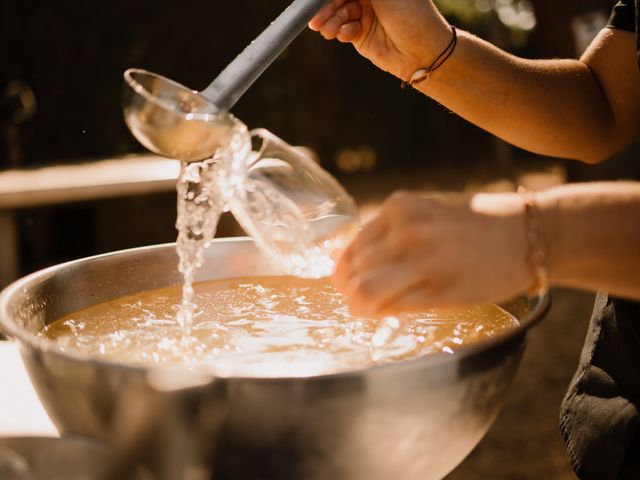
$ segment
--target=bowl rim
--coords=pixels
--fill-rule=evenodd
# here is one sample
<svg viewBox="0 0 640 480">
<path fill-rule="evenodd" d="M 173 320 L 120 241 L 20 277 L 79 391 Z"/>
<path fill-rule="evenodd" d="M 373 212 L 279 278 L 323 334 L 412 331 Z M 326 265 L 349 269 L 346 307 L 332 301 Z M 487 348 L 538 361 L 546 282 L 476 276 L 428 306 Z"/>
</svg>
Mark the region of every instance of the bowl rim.
<svg viewBox="0 0 640 480">
<path fill-rule="evenodd" d="M 27 275 L 15 281 L 0 291 L 0 331 L 6 334 L 12 342 L 16 340 L 21 351 L 26 346 L 45 354 L 93 365 L 127 370 L 142 374 L 167 370 L 174 371 L 183 367 L 174 365 L 144 366 L 97 358 L 88 354 L 76 351 L 63 351 L 53 342 L 42 338 L 15 323 L 9 314 L 8 305 L 11 298 L 35 284 L 45 282 L 55 276 L 57 272 L 79 265 L 88 264 L 115 256 L 138 256 L 142 253 L 164 250 L 175 249 L 175 242 L 171 242 L 114 251 L 73 260 L 51 266 Z M 413 358 L 306 376 L 243 376 L 239 375 L 225 376 L 209 372 L 211 380 L 247 380 L 264 382 L 285 381 L 308 381 L 333 378 L 359 376 L 364 373 L 423 368 L 450 363 L 455 365 L 462 360 L 491 351 L 514 341 L 523 343 L 528 330 L 542 320 L 550 306 L 550 295 L 547 291 L 526 297 L 533 302 L 531 310 L 518 319 L 519 324 L 491 338 L 457 348 L 453 353 L 437 352 L 421 355 Z M 214 239 L 213 243 L 229 243 L 252 244 L 258 248 L 250 237 L 239 236 Z M 183 366 L 187 370 L 203 373 L 208 370 L 203 363 L 200 368 L 197 364 L 195 367 Z"/>
</svg>

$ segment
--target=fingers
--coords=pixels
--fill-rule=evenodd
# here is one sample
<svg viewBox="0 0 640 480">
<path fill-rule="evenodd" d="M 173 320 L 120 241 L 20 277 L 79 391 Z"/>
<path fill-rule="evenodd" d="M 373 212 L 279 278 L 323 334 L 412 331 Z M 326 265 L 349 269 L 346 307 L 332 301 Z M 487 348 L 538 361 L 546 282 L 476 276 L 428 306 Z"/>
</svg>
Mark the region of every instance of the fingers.
<svg viewBox="0 0 640 480">
<path fill-rule="evenodd" d="M 412 192 L 397 192 L 387 199 L 372 220 L 366 224 L 344 251 L 338 260 L 332 283 L 345 295 L 345 300 L 351 312 L 356 315 L 377 317 L 386 314 L 418 308 L 428 308 L 447 283 L 442 272 L 452 272 L 453 268 L 442 268 L 450 264 L 457 237 L 447 240 L 450 220 L 443 226 L 439 219 L 437 202 Z"/>
<path fill-rule="evenodd" d="M 358 238 L 349 246 L 350 250 L 341 257 L 334 278 L 335 287 L 344 294 L 348 307 L 353 314 L 364 316 L 379 316 L 379 312 L 395 303 L 395 299 L 402 296 L 404 292 L 418 284 L 424 284 L 435 288 L 438 278 L 430 278 L 434 270 L 432 263 L 437 254 L 436 250 L 429 246 L 430 242 L 426 240 L 419 242 L 421 248 L 416 248 L 417 242 L 412 248 L 403 242 L 398 242 L 394 235 L 390 235 L 373 223 L 370 229 L 363 231 L 363 236 Z M 364 239 L 370 235 L 369 241 Z"/>
<path fill-rule="evenodd" d="M 413 255 L 426 245 L 428 237 L 428 230 L 419 225 L 419 222 L 412 221 L 415 201 L 415 196 L 405 192 L 392 195 L 381 207 L 375 217 L 365 224 L 353 241 L 346 248 L 338 260 L 333 278 L 334 287 L 343 292 L 349 290 L 352 279 L 359 274 L 376 268 L 382 265 L 399 262 L 409 254 Z"/>
<path fill-rule="evenodd" d="M 310 20 L 309 24 L 309 28 L 315 31 L 320 31 L 323 25 L 334 15 L 336 10 L 349 0 L 332 0 L 329 4 L 324 7 Z"/>
<path fill-rule="evenodd" d="M 361 37 L 362 33 L 362 24 L 358 21 L 352 21 L 354 22 L 349 22 L 341 26 L 339 30 L 336 38 L 341 42 L 346 43 L 355 42 Z"/>
<path fill-rule="evenodd" d="M 385 234 L 388 228 L 388 221 L 386 217 L 382 215 L 378 215 L 364 225 L 350 244 L 349 244 L 345 250 L 345 254 L 348 258 L 352 258 L 364 248 L 381 239 Z"/>
<path fill-rule="evenodd" d="M 386 220 L 382 217 L 378 216 L 364 225 L 353 240 L 341 253 L 337 260 L 335 272 L 332 279 L 334 285 L 338 290 L 342 291 L 346 290 L 350 279 L 353 273 L 353 267 L 352 262 L 358 255 L 361 250 L 369 251 L 373 250 L 377 252 L 378 248 L 372 247 L 383 237 L 386 230 Z"/>
<path fill-rule="evenodd" d="M 319 12 L 309 23 L 309 27 L 313 30 L 318 31 L 324 38 L 329 40 L 336 39 L 343 42 L 350 42 L 356 40 L 360 36 L 362 29 L 360 22 L 360 18 L 362 13 L 359 1 L 355 0 L 334 0 Z"/>
<path fill-rule="evenodd" d="M 338 37 L 343 26 L 352 25 L 359 19 L 361 12 L 359 3 L 356 1 L 349 1 L 336 10 L 333 16 L 327 20 L 320 32 L 326 39 L 332 39 Z"/>
<path fill-rule="evenodd" d="M 396 315 L 405 312 L 415 312 L 428 309 L 446 307 L 451 306 L 447 303 L 442 301 L 439 296 L 433 294 L 434 286 L 425 281 L 416 284 L 399 293 L 396 297 L 391 298 L 385 303 L 379 306 L 375 314 L 376 317 L 384 317 L 390 315 Z M 444 287 L 442 279 L 439 279 L 437 290 L 441 291 Z"/>
<path fill-rule="evenodd" d="M 429 306 L 434 293 L 440 290 L 444 283 L 443 277 L 437 277 L 433 275 L 433 270 L 420 259 L 413 257 L 408 257 L 400 261 L 394 261 L 386 263 L 358 274 L 351 278 L 349 288 L 344 292 L 350 311 L 355 315 L 371 317 L 379 317 L 389 314 L 409 310 L 415 310 Z"/>
<path fill-rule="evenodd" d="M 365 226 L 343 253 L 338 262 L 334 279 L 335 287 L 344 294 L 346 303 L 353 314 L 372 317 L 377 317 L 435 307 L 462 306 L 505 299 L 527 288 L 531 273 L 525 260 L 527 244 L 522 218 L 521 203 L 511 202 L 511 196 L 472 197 L 453 195 L 426 196 L 403 192 L 391 196 L 380 208 L 375 218 Z"/>
</svg>

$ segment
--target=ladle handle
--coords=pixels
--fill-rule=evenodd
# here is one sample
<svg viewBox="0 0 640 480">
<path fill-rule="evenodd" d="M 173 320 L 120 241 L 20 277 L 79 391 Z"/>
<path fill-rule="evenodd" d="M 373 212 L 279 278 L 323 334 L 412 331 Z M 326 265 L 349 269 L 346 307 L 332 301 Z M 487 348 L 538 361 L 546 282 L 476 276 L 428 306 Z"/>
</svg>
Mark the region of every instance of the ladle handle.
<svg viewBox="0 0 640 480">
<path fill-rule="evenodd" d="M 220 110 L 229 111 L 252 84 L 305 27 L 314 16 L 329 0 L 294 0 L 268 27 L 227 66 L 201 94 L 214 104 Z"/>
</svg>

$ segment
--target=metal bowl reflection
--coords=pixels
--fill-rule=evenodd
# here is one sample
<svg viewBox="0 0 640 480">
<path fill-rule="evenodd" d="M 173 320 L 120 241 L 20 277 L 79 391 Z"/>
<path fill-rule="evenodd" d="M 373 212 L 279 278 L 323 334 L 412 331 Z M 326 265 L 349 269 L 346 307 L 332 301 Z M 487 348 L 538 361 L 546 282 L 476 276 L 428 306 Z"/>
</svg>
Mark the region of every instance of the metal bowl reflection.
<svg viewBox="0 0 640 480">
<path fill-rule="evenodd" d="M 387 479 L 418 480 L 441 479 L 464 459 L 488 430 L 502 405 L 521 358 L 527 330 L 545 313 L 549 298 L 521 296 L 501 305 L 520 320 L 520 326 L 492 340 L 464 347 L 453 354 L 437 354 L 345 373 L 299 378 L 215 378 L 186 382 L 186 387 L 165 390 L 151 387 L 148 369 L 107 362 L 59 351 L 55 346 L 35 336 L 42 327 L 67 313 L 118 297 L 182 282 L 173 243 L 107 254 L 52 267 L 19 280 L 0 294 L 0 322 L 6 333 L 18 341 L 29 374 L 47 411 L 61 432 L 88 435 L 107 440 L 119 451 L 135 452 L 165 478 L 180 478 L 181 472 L 194 468 L 218 479 Z M 253 275 L 277 275 L 279 270 L 246 238 L 215 240 L 206 253 L 206 261 L 197 280 Z"/>
<path fill-rule="evenodd" d="M 28 437 L 0 437 L 0 477 L 4 480 L 107 480 L 115 457 L 108 447 L 95 439 L 73 436 L 60 438 L 50 437 Z M 133 480 L 153 480 L 149 473 L 139 469 L 129 477 Z"/>
</svg>

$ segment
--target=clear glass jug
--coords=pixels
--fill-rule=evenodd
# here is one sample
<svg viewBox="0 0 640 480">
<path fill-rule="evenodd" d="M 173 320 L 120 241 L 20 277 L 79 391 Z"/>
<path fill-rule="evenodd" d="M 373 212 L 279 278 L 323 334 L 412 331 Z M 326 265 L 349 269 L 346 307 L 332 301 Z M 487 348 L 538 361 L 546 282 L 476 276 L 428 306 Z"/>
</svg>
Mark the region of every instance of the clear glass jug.
<svg viewBox="0 0 640 480">
<path fill-rule="evenodd" d="M 325 170 L 306 154 L 304 149 L 293 147 L 265 129 L 248 130 L 240 121 L 225 113 L 222 146 L 211 159 L 183 164 L 182 181 L 179 185 L 179 196 L 185 198 L 191 197 L 191 209 L 185 217 L 201 223 L 191 227 L 191 233 L 212 239 L 219 214 L 229 209 L 243 229 L 251 236 L 262 251 L 280 265 L 284 273 L 305 277 L 317 278 L 330 275 L 334 268 L 333 252 L 343 247 L 357 229 L 359 220 L 356 204 L 342 186 Z M 194 215 L 200 197 L 206 198 L 210 210 L 204 219 Z M 189 193 L 190 183 L 199 187 Z M 180 185 L 185 189 L 181 194 Z"/>
</svg>

